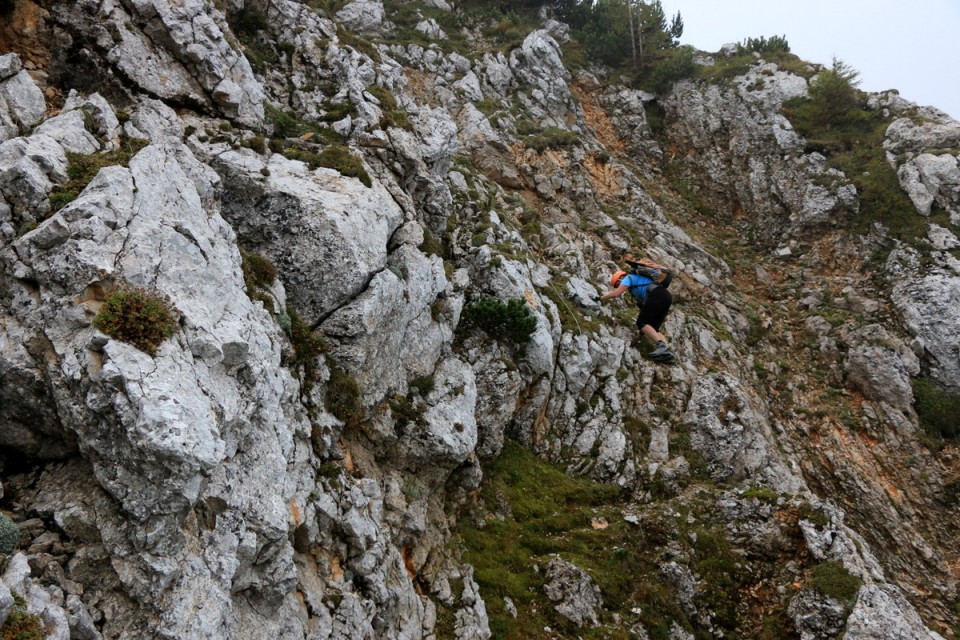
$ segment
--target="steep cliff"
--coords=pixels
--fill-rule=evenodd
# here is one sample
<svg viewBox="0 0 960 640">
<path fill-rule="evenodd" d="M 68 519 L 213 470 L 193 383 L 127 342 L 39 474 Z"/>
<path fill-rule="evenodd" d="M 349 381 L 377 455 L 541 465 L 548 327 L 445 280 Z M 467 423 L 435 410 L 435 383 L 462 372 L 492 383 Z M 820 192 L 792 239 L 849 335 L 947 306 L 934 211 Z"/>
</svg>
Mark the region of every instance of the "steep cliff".
<svg viewBox="0 0 960 640">
<path fill-rule="evenodd" d="M 889 93 L 870 96 L 860 139 L 838 141 L 803 118 L 803 102 L 820 68 L 781 54 L 696 53 L 698 71 L 657 96 L 635 89 L 597 65 L 570 71 L 571 30 L 544 11 L 509 15 L 484 3 L 408 2 L 35 2 L 0 2 L 0 442 L 4 536 L 18 537 L 0 561 L 0 618 L 32 620 L 56 638 L 425 638 L 550 637 L 941 638 L 958 634 L 957 415 L 943 417 L 960 395 L 960 123 Z M 626 252 L 642 252 L 677 270 L 666 328 L 679 363 L 653 364 L 626 302 L 598 305 L 593 299 Z"/>
</svg>

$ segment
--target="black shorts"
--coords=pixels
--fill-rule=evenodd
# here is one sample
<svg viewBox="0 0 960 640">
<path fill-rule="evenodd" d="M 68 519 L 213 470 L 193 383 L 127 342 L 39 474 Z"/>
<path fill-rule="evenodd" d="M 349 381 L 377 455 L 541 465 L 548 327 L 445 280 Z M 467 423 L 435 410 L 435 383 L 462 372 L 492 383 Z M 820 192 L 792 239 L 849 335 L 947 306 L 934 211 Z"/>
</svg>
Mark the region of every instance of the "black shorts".
<svg viewBox="0 0 960 640">
<path fill-rule="evenodd" d="M 664 321 L 672 303 L 672 296 L 667 288 L 661 286 L 657 286 L 648 293 L 646 301 L 641 308 L 636 324 L 642 330 L 643 325 L 649 325 L 658 331 Z"/>
</svg>

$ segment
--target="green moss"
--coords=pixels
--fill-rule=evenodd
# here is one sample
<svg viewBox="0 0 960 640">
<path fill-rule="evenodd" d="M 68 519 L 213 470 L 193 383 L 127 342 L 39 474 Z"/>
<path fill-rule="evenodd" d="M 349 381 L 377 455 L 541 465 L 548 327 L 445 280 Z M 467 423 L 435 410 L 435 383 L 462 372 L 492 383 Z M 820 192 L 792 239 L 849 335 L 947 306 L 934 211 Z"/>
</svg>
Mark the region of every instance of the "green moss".
<svg viewBox="0 0 960 640">
<path fill-rule="evenodd" d="M 827 561 L 814 567 L 811 578 L 811 585 L 818 591 L 845 604 L 849 605 L 853 603 L 863 583 L 861 579 L 851 574 L 840 561 Z"/>
<path fill-rule="evenodd" d="M 177 315 L 167 299 L 159 294 L 149 292 L 140 288 L 121 288 L 116 290 L 107 297 L 92 323 L 95 328 L 117 339 L 130 344 L 152 356 L 156 354 L 157 347 L 167 338 L 173 335 L 177 326 Z"/>
<path fill-rule="evenodd" d="M 112 151 L 87 155 L 71 152 L 67 152 L 68 165 L 67 169 L 68 183 L 54 187 L 49 195 L 52 211 L 56 211 L 76 199 L 102 168 L 109 166 L 127 166 L 131 158 L 142 149 L 149 144 L 149 141 L 136 138 L 126 138 L 121 140 L 121 144 L 119 149 Z"/>
</svg>

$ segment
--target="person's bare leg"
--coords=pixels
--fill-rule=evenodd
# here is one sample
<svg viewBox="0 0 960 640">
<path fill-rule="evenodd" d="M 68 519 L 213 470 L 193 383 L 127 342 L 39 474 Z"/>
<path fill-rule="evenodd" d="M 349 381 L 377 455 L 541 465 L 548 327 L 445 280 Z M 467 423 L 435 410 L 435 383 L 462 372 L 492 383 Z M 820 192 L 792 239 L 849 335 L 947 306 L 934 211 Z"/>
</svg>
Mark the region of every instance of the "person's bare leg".
<svg viewBox="0 0 960 640">
<path fill-rule="evenodd" d="M 665 337 L 650 325 L 648 324 L 643 326 L 641 330 L 643 334 L 652 340 L 655 344 L 658 342 L 666 342 Z"/>
</svg>

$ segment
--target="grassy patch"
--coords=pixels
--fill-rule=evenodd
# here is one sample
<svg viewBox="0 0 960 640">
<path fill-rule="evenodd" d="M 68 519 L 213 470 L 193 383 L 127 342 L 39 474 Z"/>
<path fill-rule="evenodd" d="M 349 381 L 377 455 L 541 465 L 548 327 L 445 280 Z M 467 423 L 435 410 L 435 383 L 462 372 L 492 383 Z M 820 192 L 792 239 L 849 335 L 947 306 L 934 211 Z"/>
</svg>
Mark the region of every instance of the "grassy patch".
<svg viewBox="0 0 960 640">
<path fill-rule="evenodd" d="M 149 141 L 137 138 L 123 138 L 119 149 L 112 151 L 87 155 L 71 152 L 67 152 L 68 165 L 67 169 L 68 183 L 54 187 L 49 196 L 52 211 L 57 211 L 70 202 L 76 199 L 102 168 L 109 166 L 128 166 L 130 159 L 143 148 L 148 145 Z"/>
<path fill-rule="evenodd" d="M 169 302 L 164 296 L 138 288 L 120 288 L 111 293 L 107 298 L 92 323 L 95 328 L 117 339 L 130 344 L 153 357 L 160 343 L 173 334 L 177 326 L 177 314 Z"/>
<path fill-rule="evenodd" d="M 548 626 L 558 631 L 578 631 L 553 611 L 544 594 L 542 568 L 553 554 L 558 554 L 589 572 L 601 588 L 608 609 L 616 609 L 632 596 L 635 575 L 622 570 L 625 565 L 636 571 L 636 559 L 642 548 L 640 538 L 631 536 L 630 526 L 617 516 L 611 504 L 618 501 L 619 491 L 616 487 L 566 476 L 562 471 L 544 462 L 515 442 L 507 440 L 501 455 L 487 470 L 481 498 L 480 525 L 460 527 L 459 537 L 464 549 L 464 558 L 474 566 L 476 579 L 487 604 L 494 637 L 507 639 L 555 637 L 543 629 Z M 510 597 L 520 614 L 515 620 L 505 610 L 504 597 Z M 611 522 L 606 529 L 596 530 L 590 525 L 601 514 Z M 494 518 L 492 513 L 510 511 L 504 518 Z M 596 637 L 586 630 L 579 630 L 586 637 Z"/>
<path fill-rule="evenodd" d="M 366 89 L 370 94 L 375 97 L 380 104 L 383 115 L 381 121 L 381 125 L 395 127 L 411 131 L 413 127 L 406 110 L 399 106 L 395 96 L 387 89 L 379 85 L 371 85 Z"/>
<path fill-rule="evenodd" d="M 810 99 L 802 98 L 788 101 L 782 110 L 796 129 L 807 141 L 807 151 L 817 151 L 827 157 L 829 166 L 843 172 L 857 188 L 860 200 L 859 213 L 852 216 L 853 231 L 864 234 L 873 222 L 880 222 L 889 228 L 892 237 L 911 243 L 926 236 L 930 221 L 919 215 L 909 198 L 901 189 L 896 173 L 887 162 L 883 143 L 886 129 L 891 121 L 880 113 L 858 108 L 849 109 L 841 114 L 824 117 L 824 108 Z"/>
<path fill-rule="evenodd" d="M 319 140 L 328 144 L 343 144 L 345 138 L 331 128 L 304 121 L 289 112 L 269 104 L 265 104 L 266 122 L 272 126 L 274 138 L 299 138 L 311 133 L 310 140 Z M 270 144 L 272 149 L 276 147 L 279 140 L 273 140 Z M 278 148 L 283 149 L 284 145 L 280 144 Z"/>
<path fill-rule="evenodd" d="M 839 561 L 827 561 L 814 567 L 811 578 L 811 585 L 818 591 L 847 605 L 852 604 L 856 597 L 863 583 L 861 579 L 853 575 Z"/>
<path fill-rule="evenodd" d="M 318 152 L 293 146 L 285 146 L 282 151 L 283 155 L 289 159 L 302 161 L 308 165 L 311 170 L 321 167 L 334 169 L 344 176 L 355 177 L 368 188 L 372 186 L 372 179 L 366 171 L 360 158 L 353 155 L 347 147 L 336 145 L 325 148 Z"/>
</svg>

